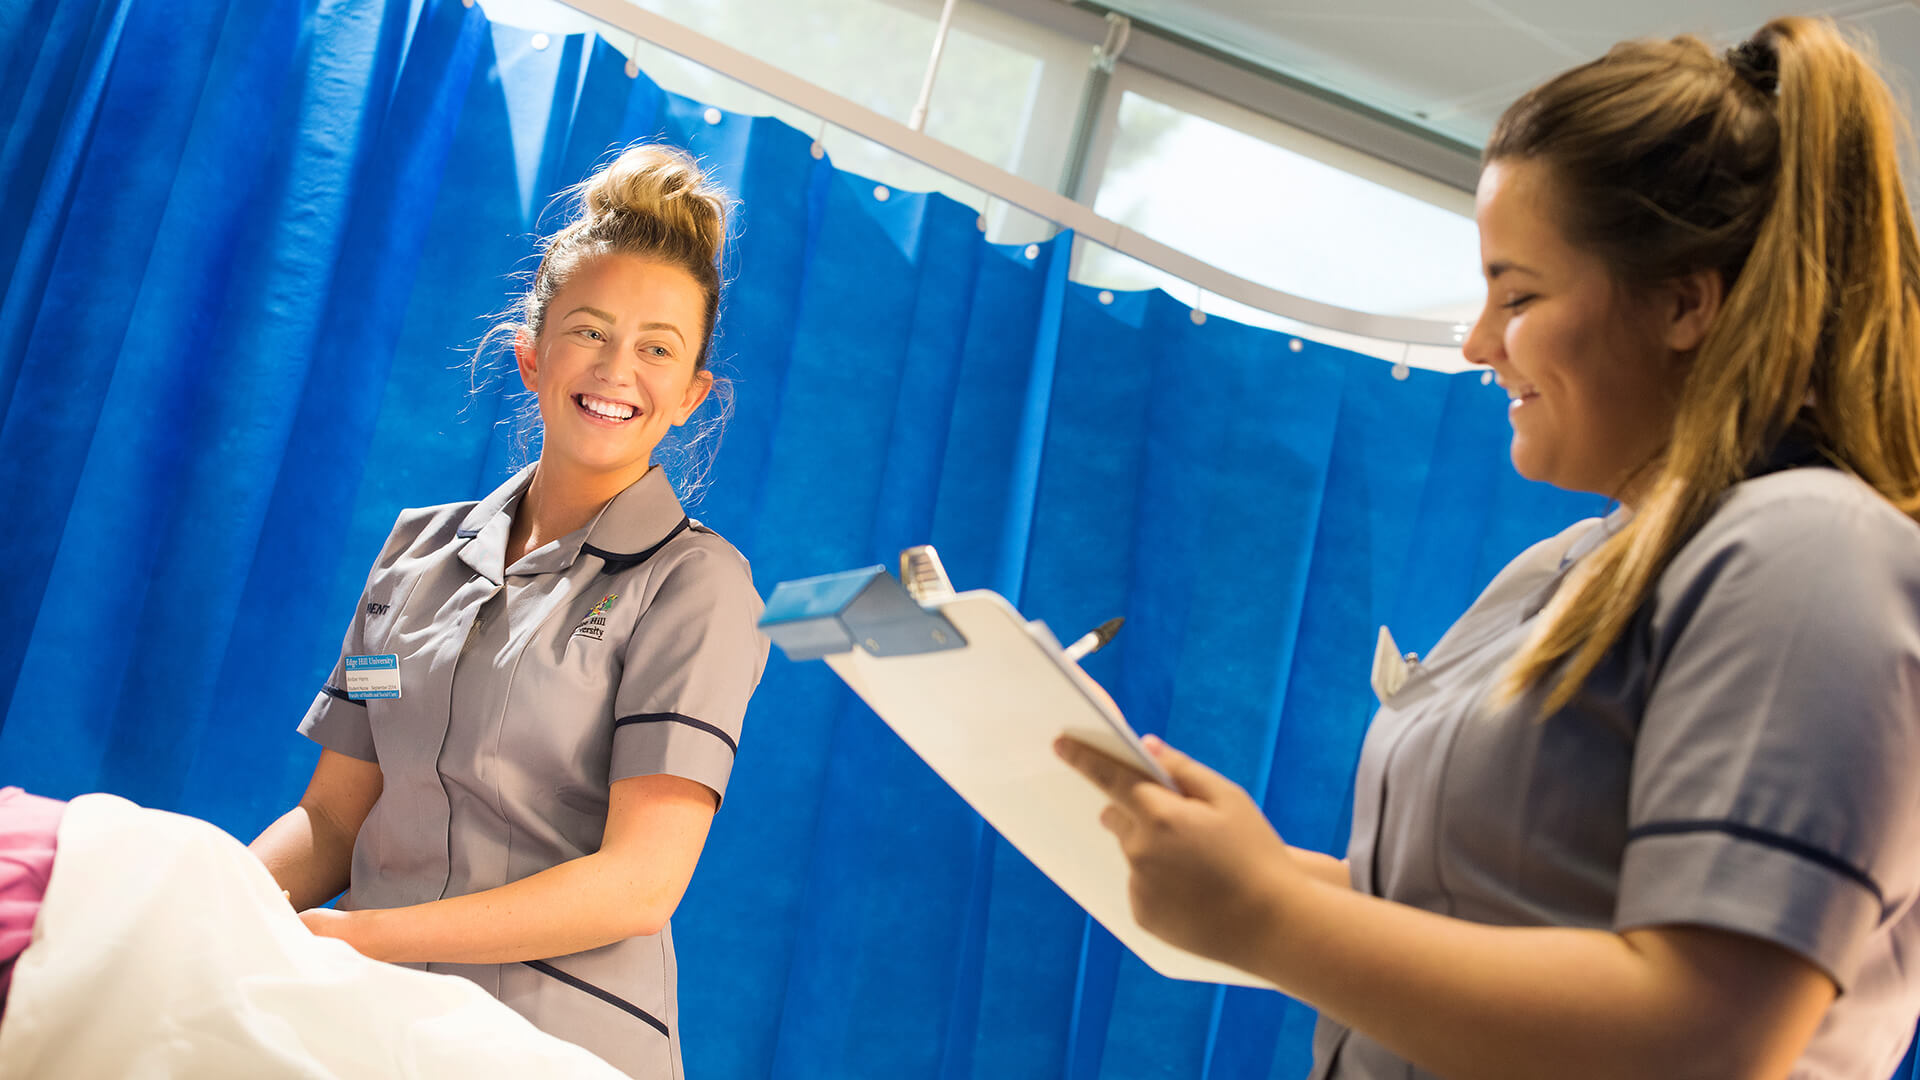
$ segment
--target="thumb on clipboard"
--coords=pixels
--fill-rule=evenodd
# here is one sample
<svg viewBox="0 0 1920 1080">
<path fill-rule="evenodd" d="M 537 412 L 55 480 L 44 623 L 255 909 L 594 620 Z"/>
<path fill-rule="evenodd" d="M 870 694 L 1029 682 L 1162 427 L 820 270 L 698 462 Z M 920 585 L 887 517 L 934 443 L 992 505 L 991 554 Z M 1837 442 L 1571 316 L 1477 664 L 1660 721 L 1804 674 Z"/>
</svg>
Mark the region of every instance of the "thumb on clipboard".
<svg viewBox="0 0 1920 1080">
<path fill-rule="evenodd" d="M 1135 918 L 1143 928 L 1182 949 L 1247 970 L 1256 959 L 1247 952 L 1259 929 L 1272 922 L 1276 894 L 1299 872 L 1286 845 L 1244 788 L 1150 734 L 1143 740 L 1149 752 L 1180 788 L 1172 790 L 1128 765 L 1071 738 L 1057 740 L 1054 751 L 1111 799 L 1100 821 L 1116 837 L 1133 870 L 1128 890 Z"/>
</svg>

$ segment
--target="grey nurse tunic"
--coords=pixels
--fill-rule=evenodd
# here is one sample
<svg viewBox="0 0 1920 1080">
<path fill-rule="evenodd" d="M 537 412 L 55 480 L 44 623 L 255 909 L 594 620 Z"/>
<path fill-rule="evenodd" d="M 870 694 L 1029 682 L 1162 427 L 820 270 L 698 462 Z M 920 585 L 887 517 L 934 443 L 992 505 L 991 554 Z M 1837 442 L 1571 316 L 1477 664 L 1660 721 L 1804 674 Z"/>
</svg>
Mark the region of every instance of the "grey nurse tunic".
<svg viewBox="0 0 1920 1080">
<path fill-rule="evenodd" d="M 404 511 L 374 567 L 332 676 L 299 728 L 326 748 L 380 765 L 384 787 L 357 837 L 345 907 L 387 909 L 495 888 L 599 849 L 613 780 L 664 773 L 692 778 L 724 796 L 745 709 L 764 665 L 768 646 L 755 627 L 761 606 L 744 559 L 720 537 L 690 521 L 658 468 L 617 496 L 589 526 L 503 565 L 514 506 L 533 474 L 531 466 L 480 502 Z M 569 956 L 502 965 L 418 964 L 472 979 L 549 1033 L 580 1044 L 635 1077 L 678 1078 L 682 1073 L 677 1029 L 676 970 L 670 928 Z M 346 656 L 397 654 L 402 688 L 397 699 L 350 700 L 343 690 Z"/>
<path fill-rule="evenodd" d="M 1901 1058 L 1920 1000 L 1920 933 L 1913 905 L 1920 888 L 1920 530 L 1859 480 L 1833 468 L 1796 468 L 1741 482 L 1660 578 L 1653 598 L 1569 707 L 1540 720 L 1535 697 L 1504 709 L 1488 708 L 1492 686 L 1571 566 L 1601 543 L 1620 518 L 1586 522 L 1526 552 L 1500 574 L 1377 714 L 1361 752 L 1349 857 L 1354 888 L 1424 909 L 1487 924 L 1625 929 L 1684 924 L 1718 928 L 1774 942 L 1831 975 L 1841 992 L 1792 1074 L 1795 1078 L 1885 1080 Z M 1429 1076 L 1362 1034 L 1323 1017 L 1316 1032 L 1314 1078 L 1410 1078 Z"/>
</svg>

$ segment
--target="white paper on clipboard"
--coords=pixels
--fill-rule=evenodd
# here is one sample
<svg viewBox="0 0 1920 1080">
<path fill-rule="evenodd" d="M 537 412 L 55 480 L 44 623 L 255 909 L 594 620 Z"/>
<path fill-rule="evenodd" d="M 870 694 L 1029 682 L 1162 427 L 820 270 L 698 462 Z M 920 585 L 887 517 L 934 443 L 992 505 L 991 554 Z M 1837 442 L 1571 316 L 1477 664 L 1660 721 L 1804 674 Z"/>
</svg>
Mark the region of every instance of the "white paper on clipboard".
<svg viewBox="0 0 1920 1080">
<path fill-rule="evenodd" d="M 1064 655 L 1056 641 L 1030 633 L 1028 622 L 998 593 L 976 589 L 927 606 L 947 618 L 965 639 L 966 648 L 878 658 L 860 647 L 826 656 L 825 661 L 921 758 L 1011 844 L 1154 970 L 1173 978 L 1267 988 L 1273 984 L 1241 970 L 1182 950 L 1143 930 L 1133 918 L 1128 898 L 1129 867 L 1114 837 L 1098 823 L 1107 797 L 1057 757 L 1051 745 L 1059 735 L 1070 735 L 1166 780 L 1103 688 Z"/>
</svg>

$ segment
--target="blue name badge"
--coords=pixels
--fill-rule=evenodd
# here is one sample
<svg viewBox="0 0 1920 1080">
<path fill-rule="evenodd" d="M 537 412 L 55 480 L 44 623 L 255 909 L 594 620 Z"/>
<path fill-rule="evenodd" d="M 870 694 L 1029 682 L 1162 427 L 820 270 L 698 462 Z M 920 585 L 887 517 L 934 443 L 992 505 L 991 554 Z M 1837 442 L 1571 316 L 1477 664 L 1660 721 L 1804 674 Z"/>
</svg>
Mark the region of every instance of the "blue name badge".
<svg viewBox="0 0 1920 1080">
<path fill-rule="evenodd" d="M 344 674 L 348 699 L 355 700 L 380 699 L 397 699 L 401 697 L 401 687 L 398 658 L 397 654 L 349 656 L 344 659 Z"/>
</svg>

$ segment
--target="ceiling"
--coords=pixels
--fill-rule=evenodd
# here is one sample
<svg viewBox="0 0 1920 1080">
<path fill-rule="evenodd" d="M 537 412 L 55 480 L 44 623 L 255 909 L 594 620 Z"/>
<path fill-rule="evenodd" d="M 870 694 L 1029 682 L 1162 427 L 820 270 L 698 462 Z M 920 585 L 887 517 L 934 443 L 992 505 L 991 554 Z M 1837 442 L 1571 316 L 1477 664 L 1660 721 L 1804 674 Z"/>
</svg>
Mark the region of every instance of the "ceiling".
<svg viewBox="0 0 1920 1080">
<path fill-rule="evenodd" d="M 1406 120 L 1447 137 L 1479 147 L 1504 107 L 1522 92 L 1560 70 L 1594 57 L 1625 38 L 1693 33 L 1725 45 L 1738 41 L 1781 10 L 1782 0 L 1609 0 L 1216 0 L 1105 0 L 1097 5 Z M 1856 0 L 1797 9 L 1828 14 L 1877 44 L 1887 74 L 1907 100 L 1920 102 L 1920 0 Z"/>
</svg>

